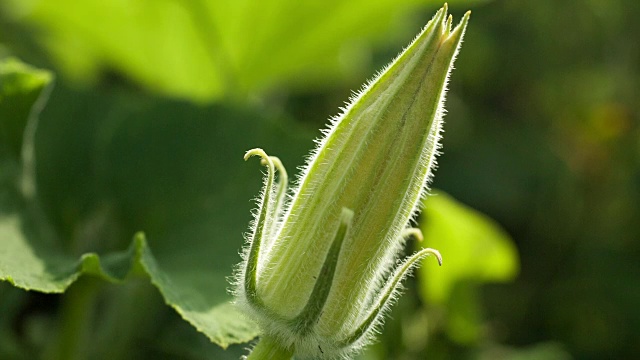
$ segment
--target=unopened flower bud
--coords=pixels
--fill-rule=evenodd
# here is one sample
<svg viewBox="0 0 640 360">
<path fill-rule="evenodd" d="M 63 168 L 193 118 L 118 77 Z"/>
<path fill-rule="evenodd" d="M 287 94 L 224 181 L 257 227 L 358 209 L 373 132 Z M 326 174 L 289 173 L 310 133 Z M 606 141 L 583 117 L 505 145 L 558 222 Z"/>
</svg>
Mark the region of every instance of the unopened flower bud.
<svg viewBox="0 0 640 360">
<path fill-rule="evenodd" d="M 290 197 L 285 196 L 287 177 L 279 160 L 258 149 L 250 150 L 245 157 L 259 156 L 267 169 L 262 195 L 237 275 L 235 292 L 238 302 L 256 319 L 264 335 L 302 358 L 324 355 L 328 357 L 342 356 L 358 349 L 371 340 L 373 332 L 395 297 L 401 281 L 421 258 L 431 254 L 441 263 L 439 252 L 427 248 L 402 261 L 397 261 L 407 236 L 421 237 L 419 230 L 409 228 L 409 222 L 416 213 L 431 176 L 439 146 L 447 79 L 470 16 L 468 12 L 454 30 L 445 5 L 406 49 L 388 66 L 353 97 L 340 116 L 335 117 L 307 163 Z"/>
</svg>

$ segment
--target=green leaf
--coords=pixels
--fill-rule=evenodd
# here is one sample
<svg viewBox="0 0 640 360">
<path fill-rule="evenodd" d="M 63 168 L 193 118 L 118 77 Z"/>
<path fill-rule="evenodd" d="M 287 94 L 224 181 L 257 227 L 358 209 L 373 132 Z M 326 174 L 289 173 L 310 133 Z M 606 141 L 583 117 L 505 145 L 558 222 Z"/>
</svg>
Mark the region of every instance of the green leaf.
<svg viewBox="0 0 640 360">
<path fill-rule="evenodd" d="M 26 195 L 21 187 L 21 180 L 31 175 L 29 171 L 22 172 L 23 167 L 19 156 L 21 152 L 31 153 L 31 139 L 23 145 L 23 139 L 33 134 L 25 130 L 28 126 L 35 127 L 37 123 L 37 118 L 48 95 L 44 90 L 53 78 L 49 72 L 32 68 L 14 59 L 8 59 L 0 62 L 0 127 L 2 131 L 2 148 L 10 150 L 1 154 L 0 179 L 0 235 L 3 241 L 0 250 L 0 280 L 6 280 L 20 288 L 45 292 L 59 292 L 64 290 L 82 273 L 96 274 L 113 281 L 123 279 L 127 271 L 122 271 L 122 262 L 130 262 L 135 252 L 133 248 L 122 254 L 115 253 L 105 257 L 102 265 L 96 254 L 90 253 L 85 254 L 79 259 L 69 256 L 56 247 L 56 235 L 40 209 L 38 201 Z"/>
<path fill-rule="evenodd" d="M 22 146 L 23 134 L 27 121 L 33 109 L 33 117 L 41 109 L 33 106 L 51 81 L 53 77 L 50 72 L 33 68 L 20 62 L 12 57 L 6 59 L 0 59 L 0 156 L 4 156 L 4 152 L 9 152 L 11 156 L 18 158 Z M 42 102 L 47 101 L 44 95 Z"/>
<path fill-rule="evenodd" d="M 237 252 L 243 243 L 242 234 L 250 221 L 251 198 L 260 188 L 260 171 L 242 161 L 244 151 L 257 144 L 278 153 L 285 162 L 295 167 L 302 159 L 294 160 L 309 146 L 311 134 L 275 119 L 268 119 L 254 111 L 220 106 L 200 107 L 182 102 L 151 99 L 138 95 L 115 93 L 79 94 L 62 89 L 52 93 L 50 104 L 42 114 L 32 142 L 25 144 L 25 149 L 35 154 L 35 196 L 25 196 L 19 186 L 23 166 L 15 159 L 3 159 L 0 175 L 0 280 L 5 280 L 22 289 L 56 293 L 64 292 L 81 275 L 92 275 L 114 283 L 125 281 L 131 277 L 146 273 L 165 299 L 182 317 L 220 346 L 248 341 L 257 335 L 257 328 L 252 322 L 239 315 L 229 303 L 227 278 L 240 258 Z M 145 230 L 146 237 L 140 233 L 130 242 L 132 234 Z"/>
<path fill-rule="evenodd" d="M 226 297 L 220 295 L 228 285 L 224 273 L 214 273 L 208 268 L 163 269 L 148 249 L 142 257 L 142 263 L 152 282 L 161 292 L 167 304 L 174 308 L 179 314 L 199 331 L 208 336 L 210 340 L 224 348 L 232 344 L 247 342 L 258 335 L 258 328 L 253 322 L 245 318 L 230 302 Z M 219 282 L 208 288 L 199 285 L 211 286 L 211 280 Z M 200 270 L 203 274 L 194 274 Z"/>
<path fill-rule="evenodd" d="M 457 283 L 468 282 L 479 284 L 493 282 L 503 282 L 511 280 L 517 275 L 519 267 L 517 250 L 509 235 L 493 220 L 477 211 L 457 201 L 441 191 L 437 191 L 435 195 L 428 198 L 420 221 L 425 240 L 423 246 L 438 249 L 444 258 L 442 268 L 426 260 L 419 271 L 421 291 L 423 298 L 432 303 L 443 304 L 449 300 Z"/>
<path fill-rule="evenodd" d="M 22 283 L 39 282 L 33 276 L 42 272 L 42 264 L 32 261 L 34 257 L 34 250 L 24 242 L 25 237 L 36 232 L 30 225 L 32 225 L 25 199 L 19 186 L 22 176 L 21 161 L 20 157 L 25 130 L 28 122 L 35 123 L 39 110 L 35 105 L 40 96 L 45 101 L 46 96 L 43 91 L 52 78 L 48 72 L 31 68 L 15 59 L 0 60 L 0 137 L 0 213 L 0 235 L 3 243 L 0 249 L 0 279 L 15 283 L 14 276 L 10 270 L 19 267 L 24 269 L 17 276 L 18 284 Z M 47 246 L 43 242 L 43 249 Z"/>
<path fill-rule="evenodd" d="M 427 198 L 420 222 L 425 240 L 423 246 L 439 249 L 443 258 L 443 266 L 439 268 L 429 261 L 424 262 L 418 273 L 420 294 L 424 300 L 437 306 L 445 307 L 447 320 L 445 326 L 448 336 L 455 342 L 467 345 L 477 343 L 482 339 L 483 329 L 482 305 L 479 297 L 478 288 L 481 284 L 493 282 L 503 282 L 511 280 L 517 275 L 519 264 L 516 248 L 508 234 L 494 221 L 485 215 L 457 201 L 441 191 L 437 191 L 435 195 Z"/>
<path fill-rule="evenodd" d="M 309 1 L 283 0 L 215 1 L 191 0 L 147 0 L 141 1 L 61 0 L 36 2 L 27 7 L 23 1 L 11 0 L 3 10 L 8 14 L 20 14 L 15 17 L 45 31 L 37 40 L 45 46 L 68 75 L 85 80 L 97 79 L 104 70 L 114 69 L 139 83 L 162 93 L 200 100 L 218 99 L 227 95 L 238 96 L 283 84 L 311 85 L 341 79 L 355 72 L 360 77 L 368 75 L 359 71 L 370 66 L 371 43 L 381 42 L 410 21 L 398 21 L 428 5 L 443 5 L 440 1 L 400 0 Z M 405 33 L 416 32 L 416 25 Z"/>
<path fill-rule="evenodd" d="M 21 172 L 20 159 L 24 131 L 29 121 L 35 118 L 41 107 L 33 105 L 40 99 L 40 103 L 44 103 L 47 97 L 47 87 L 53 77 L 49 72 L 32 68 L 12 58 L 0 59 L 0 279 L 2 279 L 9 262 L 18 261 L 23 254 L 19 253 L 9 255 L 8 249 L 12 244 L 13 239 L 22 237 L 22 230 L 16 226 L 20 221 L 18 211 L 22 204 L 22 197 L 18 189 L 19 177 Z M 0 357 L 4 358 L 21 359 L 29 358 L 30 349 L 25 348 L 23 343 L 18 341 L 13 322 L 19 316 L 20 304 L 24 298 L 24 294 L 4 283 L 0 283 L 0 351 Z"/>
</svg>

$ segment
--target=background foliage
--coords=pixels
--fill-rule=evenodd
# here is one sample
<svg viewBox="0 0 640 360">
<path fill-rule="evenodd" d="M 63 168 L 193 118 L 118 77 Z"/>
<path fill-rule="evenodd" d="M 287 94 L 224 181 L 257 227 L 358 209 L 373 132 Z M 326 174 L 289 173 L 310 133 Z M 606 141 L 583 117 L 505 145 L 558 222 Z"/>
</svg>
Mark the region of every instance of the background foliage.
<svg viewBox="0 0 640 360">
<path fill-rule="evenodd" d="M 441 4 L 430 1 L 258 1 L 150 0 L 144 1 L 0 0 L 0 279 L 0 344 L 0 358 L 139 358 L 238 359 L 244 345 L 219 348 L 253 338 L 256 329 L 229 310 L 225 277 L 231 273 L 260 183 L 259 169 L 240 160 L 245 149 L 260 146 L 281 157 L 290 170 L 299 165 L 324 123 L 361 84 L 405 46 Z M 424 245 L 441 249 L 446 261 L 441 269 L 425 263 L 391 316 L 379 341 L 362 359 L 480 358 L 566 359 L 629 358 L 640 352 L 640 225 L 640 140 L 639 117 L 640 49 L 635 40 L 640 34 L 640 3 L 633 0 L 555 2 L 551 0 L 530 1 L 450 1 L 454 16 L 472 8 L 472 20 L 451 81 L 444 148 L 434 185 L 443 190 L 427 201 L 420 223 L 426 238 Z M 8 58 L 17 57 L 45 72 Z"/>
</svg>

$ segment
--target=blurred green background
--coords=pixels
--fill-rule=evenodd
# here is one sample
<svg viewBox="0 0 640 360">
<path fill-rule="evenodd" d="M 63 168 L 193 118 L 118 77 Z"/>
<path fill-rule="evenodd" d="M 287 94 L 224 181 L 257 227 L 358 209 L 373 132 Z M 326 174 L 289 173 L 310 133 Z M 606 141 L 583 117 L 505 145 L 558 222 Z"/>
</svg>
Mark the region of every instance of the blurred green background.
<svg viewBox="0 0 640 360">
<path fill-rule="evenodd" d="M 47 240 L 32 234 L 16 236 L 0 223 L 0 246 L 28 245 L 37 254 L 50 246 L 56 257 L 43 262 L 55 277 L 51 291 L 61 292 L 78 270 L 77 258 L 90 251 L 106 257 L 127 249 L 135 232 L 144 230 L 153 256 L 122 283 L 114 284 L 101 271 L 90 271 L 62 295 L 22 290 L 0 281 L 0 359 L 65 358 L 62 347 L 71 348 L 69 358 L 137 358 L 238 359 L 247 345 L 234 345 L 224 352 L 188 323 L 223 345 L 245 341 L 256 335 L 250 330 L 234 340 L 225 326 L 211 323 L 222 315 L 215 305 L 227 301 L 225 277 L 231 274 L 260 184 L 260 167 L 242 162 L 243 151 L 258 146 L 282 158 L 291 173 L 301 164 L 319 130 L 355 90 L 406 46 L 442 4 L 417 0 L 290 1 L 122 0 L 0 0 L 0 59 L 12 57 L 55 74 L 53 90 L 42 84 L 37 91 L 51 92 L 33 138 L 38 210 L 46 225 Z M 438 269 L 427 264 L 407 285 L 407 291 L 393 311 L 378 342 L 361 359 L 570 359 L 635 358 L 640 352 L 640 80 L 640 4 L 637 0 L 515 1 L 450 1 L 455 23 L 468 8 L 474 12 L 450 84 L 443 150 L 433 186 L 442 189 L 420 219 L 428 246 L 442 249 L 446 265 Z M 22 140 L 20 132 L 3 124 L 1 185 L 11 187 Z M 16 209 L 13 192 L 1 192 L 2 219 L 24 211 Z M 5 124 L 19 111 L 13 109 L 0 119 Z M 87 320 L 70 331 L 73 317 Z"/>
</svg>

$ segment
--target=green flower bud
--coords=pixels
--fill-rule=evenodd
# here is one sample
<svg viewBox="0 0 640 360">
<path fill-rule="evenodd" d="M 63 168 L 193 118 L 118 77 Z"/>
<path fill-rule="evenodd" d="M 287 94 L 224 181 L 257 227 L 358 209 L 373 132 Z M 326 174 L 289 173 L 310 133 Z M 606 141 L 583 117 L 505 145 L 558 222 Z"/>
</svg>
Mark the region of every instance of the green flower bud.
<svg viewBox="0 0 640 360">
<path fill-rule="evenodd" d="M 447 80 L 471 13 L 466 14 L 459 25 L 452 30 L 452 19 L 444 6 L 401 54 L 351 99 L 341 115 L 334 118 L 310 157 L 290 197 L 285 196 L 287 184 L 286 172 L 279 160 L 258 149 L 247 152 L 245 159 L 253 155 L 260 156 L 268 170 L 258 208 L 243 256 L 243 260 L 236 273 L 235 294 L 239 303 L 255 318 L 264 334 L 300 357 L 345 356 L 369 342 L 397 293 L 401 281 L 421 259 L 432 253 L 441 262 L 439 252 L 427 248 L 402 261 L 397 260 L 407 236 L 421 236 L 418 230 L 408 228 L 426 192 L 438 152 Z"/>
</svg>

